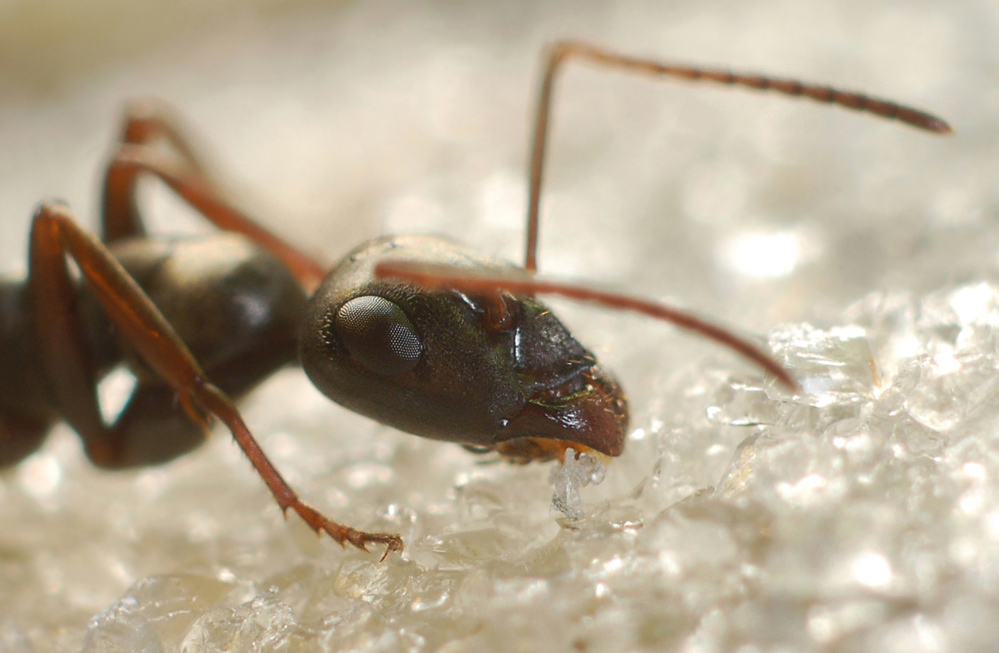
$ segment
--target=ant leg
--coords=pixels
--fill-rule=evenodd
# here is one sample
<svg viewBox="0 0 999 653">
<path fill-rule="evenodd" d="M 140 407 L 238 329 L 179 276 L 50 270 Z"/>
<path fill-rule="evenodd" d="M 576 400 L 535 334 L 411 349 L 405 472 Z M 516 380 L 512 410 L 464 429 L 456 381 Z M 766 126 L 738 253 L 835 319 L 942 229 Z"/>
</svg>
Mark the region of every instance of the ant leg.
<svg viewBox="0 0 999 653">
<path fill-rule="evenodd" d="M 117 147 L 128 144 L 151 146 L 161 140 L 177 157 L 177 161 L 183 169 L 208 181 L 210 176 L 201 156 L 197 152 L 192 139 L 186 136 L 176 111 L 167 103 L 149 98 L 130 102 L 125 108 Z M 108 243 L 126 237 L 147 235 L 137 207 L 133 180 L 123 179 L 118 183 L 106 177 L 103 196 L 102 227 L 102 241 Z M 215 186 L 214 181 L 209 181 L 210 185 Z"/>
<path fill-rule="evenodd" d="M 530 161 L 527 234 L 525 268 L 531 272 L 536 271 L 539 222 L 539 207 L 544 163 L 555 80 L 564 63 L 574 57 L 602 66 L 620 70 L 689 81 L 707 81 L 807 98 L 902 122 L 927 131 L 946 134 L 951 132 L 950 126 L 943 120 L 925 112 L 887 100 L 875 98 L 862 94 L 795 80 L 735 72 L 727 70 L 672 64 L 624 55 L 587 43 L 575 41 L 563 41 L 551 44 L 542 55 L 544 65 L 533 130 Z"/>
<path fill-rule="evenodd" d="M 72 285 L 65 257 L 71 256 L 79 268 L 83 279 L 117 328 L 145 361 L 175 392 L 180 403 L 191 417 L 204 422 L 204 412 L 214 415 L 226 425 L 265 483 L 284 513 L 293 509 L 316 533 L 325 532 L 342 545 L 350 544 L 365 551 L 368 544 L 386 544 L 386 554 L 403 549 L 398 535 L 366 533 L 330 520 L 300 499 L 271 463 L 252 435 L 230 398 L 210 382 L 193 356 L 163 316 L 100 241 L 77 225 L 67 207 L 45 203 L 35 214 L 32 225 L 30 290 L 39 333 L 44 368 L 49 374 L 59 404 L 75 428 L 79 419 L 99 422 L 100 416 L 94 396 L 93 372 L 84 355 L 81 331 L 74 329 L 75 311 Z"/>
<path fill-rule="evenodd" d="M 169 387 L 156 383 L 140 382 L 132 393 L 132 397 L 113 425 L 104 423 L 97 394 L 98 362 L 86 352 L 91 350 L 84 337 L 86 318 L 68 268 L 64 251 L 42 227 L 42 221 L 36 218 L 32 225 L 26 307 L 36 331 L 37 353 L 43 378 L 53 395 L 60 415 L 81 435 L 87 457 L 99 468 L 114 469 L 165 462 L 191 450 L 203 442 L 206 434 L 203 428 L 175 410 L 173 394 Z M 33 426 L 22 418 L 7 424 L 21 442 L 26 435 L 44 436 L 48 427 Z M 167 424 L 173 427 L 168 439 L 152 440 L 147 429 L 153 427 L 153 432 L 162 432 Z M 43 207 L 38 214 L 56 209 Z"/>
<path fill-rule="evenodd" d="M 528 276 L 481 274 L 456 266 L 390 261 L 382 261 L 375 266 L 374 274 L 378 278 L 394 278 L 413 283 L 427 289 L 455 289 L 466 292 L 487 294 L 505 290 L 516 295 L 550 294 L 580 301 L 589 301 L 614 309 L 632 311 L 667 322 L 716 342 L 744 357 L 773 376 L 792 392 L 800 392 L 800 387 L 779 362 L 751 341 L 739 336 L 729 329 L 708 322 L 692 314 L 664 304 L 566 283 L 547 281 Z"/>
<path fill-rule="evenodd" d="M 241 233 L 278 257 L 295 275 L 305 288 L 313 289 L 325 275 L 328 268 L 291 245 L 247 216 L 226 199 L 216 182 L 211 178 L 194 147 L 170 109 L 161 103 L 145 101 L 132 105 L 126 112 L 121 142 L 110 164 L 105 177 L 102 204 L 103 240 L 107 242 L 130 236 L 142 236 L 145 232 L 137 206 L 137 187 L 139 178 L 146 173 L 159 178 L 209 221 L 223 230 Z M 155 140 L 164 140 L 177 156 L 170 156 L 149 146 Z"/>
</svg>

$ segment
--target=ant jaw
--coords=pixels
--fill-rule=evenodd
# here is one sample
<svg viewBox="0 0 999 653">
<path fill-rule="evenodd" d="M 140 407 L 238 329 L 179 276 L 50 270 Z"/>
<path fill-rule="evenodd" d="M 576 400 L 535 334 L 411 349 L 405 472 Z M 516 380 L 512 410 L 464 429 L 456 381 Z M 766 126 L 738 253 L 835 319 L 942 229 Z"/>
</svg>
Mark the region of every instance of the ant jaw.
<svg viewBox="0 0 999 653">
<path fill-rule="evenodd" d="M 523 463 L 556 459 L 563 460 L 566 449 L 614 458 L 623 452 L 628 424 L 627 402 L 618 382 L 601 368 L 595 366 L 585 370 L 567 383 L 529 399 L 527 404 L 507 425 L 498 436 L 501 441 L 489 448 L 513 462 Z"/>
<path fill-rule="evenodd" d="M 486 450 L 498 454 L 509 463 L 522 465 L 534 462 L 547 462 L 555 459 L 560 463 L 564 463 L 567 450 L 572 450 L 576 459 L 585 454 L 591 456 L 606 466 L 611 456 L 582 444 L 568 441 L 539 438 L 521 438 L 497 444 L 494 448 Z"/>
</svg>

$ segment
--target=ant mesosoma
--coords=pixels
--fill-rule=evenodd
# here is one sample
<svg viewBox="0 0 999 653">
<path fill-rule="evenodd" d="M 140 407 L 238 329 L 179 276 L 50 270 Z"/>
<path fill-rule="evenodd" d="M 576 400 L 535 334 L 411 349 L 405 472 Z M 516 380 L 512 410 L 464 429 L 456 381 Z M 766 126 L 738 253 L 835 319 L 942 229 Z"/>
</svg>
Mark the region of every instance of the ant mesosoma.
<svg viewBox="0 0 999 653">
<path fill-rule="evenodd" d="M 324 394 L 352 410 L 410 433 L 496 453 L 516 463 L 561 458 L 569 447 L 613 457 L 622 453 L 629 417 L 621 386 L 534 296 L 557 294 L 641 313 L 679 325 L 746 356 L 793 390 L 797 386 L 781 366 L 752 342 L 669 306 L 537 278 L 538 211 L 553 86 L 563 63 L 574 58 L 615 69 L 775 91 L 868 112 L 934 132 L 951 131 L 943 120 L 894 103 L 802 82 L 657 63 L 570 40 L 547 48 L 531 148 L 526 255 L 523 269 L 489 260 L 446 240 L 427 236 L 377 238 L 349 252 L 331 271 L 250 220 L 225 200 L 169 111 L 153 103 L 139 103 L 127 110 L 120 142 L 104 178 L 101 240 L 79 227 L 65 205 L 41 204 L 31 223 L 28 281 L 0 281 L 0 467 L 12 466 L 37 449 L 54 422 L 65 419 L 79 434 L 91 462 L 114 469 L 163 463 L 198 446 L 212 414 L 227 426 L 285 513 L 292 508 L 317 533 L 324 531 L 342 545 L 385 544 L 385 555 L 403 548 L 399 535 L 364 532 L 332 521 L 302 501 L 272 466 L 231 401 L 298 356 L 307 375 Z M 145 233 L 136 202 L 137 181 L 146 174 L 158 178 L 224 233 L 205 239 L 151 239 Z M 126 360 L 137 379 L 130 400 L 112 424 L 104 423 L 96 390 L 99 379 Z M 79 267 L 79 280 L 69 269 L 67 256 Z"/>
</svg>

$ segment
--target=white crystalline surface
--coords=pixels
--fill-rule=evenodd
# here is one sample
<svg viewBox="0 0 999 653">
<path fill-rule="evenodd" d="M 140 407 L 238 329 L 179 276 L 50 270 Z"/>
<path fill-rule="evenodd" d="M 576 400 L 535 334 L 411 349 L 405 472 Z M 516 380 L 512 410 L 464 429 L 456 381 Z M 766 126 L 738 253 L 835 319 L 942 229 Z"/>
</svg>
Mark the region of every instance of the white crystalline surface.
<svg viewBox="0 0 999 653">
<path fill-rule="evenodd" d="M 286 651 L 327 650 L 515 650 L 520 641 L 533 650 L 733 650 L 743 644 L 799 650 L 838 648 L 884 651 L 986 650 L 999 635 L 993 615 L 999 607 L 999 381 L 996 339 L 999 322 L 999 287 L 980 283 L 954 287 L 918 298 L 903 294 L 873 294 L 848 310 L 849 325 L 823 329 L 806 324 L 786 324 L 770 332 L 769 344 L 803 385 L 803 395 L 792 397 L 755 375 L 720 372 L 712 365 L 675 377 L 675 385 L 705 389 L 691 394 L 711 407 L 672 423 L 649 424 L 629 446 L 646 474 L 636 486 L 613 481 L 620 468 L 609 466 L 610 491 L 578 500 L 579 484 L 592 480 L 593 464 L 582 459 L 550 474 L 563 505 L 575 518 L 558 520 L 544 507 L 545 480 L 529 468 L 488 465 L 462 474 L 460 458 L 417 449 L 371 450 L 353 468 L 325 479 L 331 486 L 373 487 L 378 498 L 392 459 L 456 479 L 453 502 L 408 495 L 388 505 L 370 527 L 399 529 L 408 540 L 407 554 L 379 563 L 377 556 L 327 550 L 300 531 L 298 549 L 279 546 L 279 560 L 253 560 L 254 550 L 226 535 L 244 513 L 237 507 L 201 538 L 173 544 L 194 553 L 211 540 L 238 547 L 226 567 L 152 576 L 140 581 L 89 623 L 83 650 Z M 276 533 L 252 535 L 262 548 L 287 537 L 274 519 Z M 32 483 L 40 497 L 46 493 L 45 469 L 32 469 Z M 123 532 L 144 539 L 155 538 L 155 527 L 141 524 Z M 206 516 L 177 515 L 195 528 Z M 155 556 L 160 543 L 150 541 L 143 555 Z M 7 567 L 7 574 L 44 572 Z M 10 624 L 4 636 L 17 643 Z"/>
</svg>

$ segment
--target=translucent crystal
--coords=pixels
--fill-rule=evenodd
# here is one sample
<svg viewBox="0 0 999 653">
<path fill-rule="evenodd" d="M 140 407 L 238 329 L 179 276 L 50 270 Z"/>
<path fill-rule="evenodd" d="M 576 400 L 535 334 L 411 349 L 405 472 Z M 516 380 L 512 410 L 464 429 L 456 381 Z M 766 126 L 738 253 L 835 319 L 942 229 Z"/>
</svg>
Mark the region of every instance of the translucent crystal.
<svg viewBox="0 0 999 653">
<path fill-rule="evenodd" d="M 568 517 L 577 518 L 583 515 L 580 489 L 591 484 L 600 484 L 606 476 L 606 468 L 597 457 L 586 453 L 577 452 L 569 447 L 565 452 L 563 462 L 552 467 L 548 481 L 553 485 L 551 504 L 553 509 L 563 513 Z"/>
</svg>

